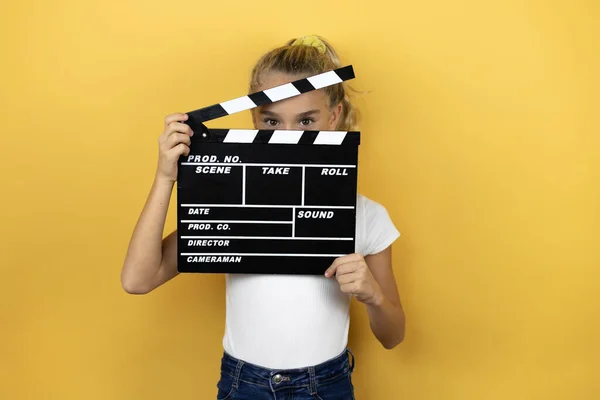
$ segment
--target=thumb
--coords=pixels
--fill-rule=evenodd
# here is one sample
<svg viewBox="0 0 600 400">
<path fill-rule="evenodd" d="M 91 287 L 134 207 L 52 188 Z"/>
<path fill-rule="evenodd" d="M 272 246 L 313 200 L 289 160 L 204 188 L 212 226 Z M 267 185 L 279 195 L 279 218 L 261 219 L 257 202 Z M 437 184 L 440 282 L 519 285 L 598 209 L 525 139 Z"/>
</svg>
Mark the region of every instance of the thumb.
<svg viewBox="0 0 600 400">
<path fill-rule="evenodd" d="M 325 272 L 325 276 L 328 278 L 335 275 L 337 269 L 341 263 L 339 258 L 336 258 L 331 265 Z"/>
</svg>

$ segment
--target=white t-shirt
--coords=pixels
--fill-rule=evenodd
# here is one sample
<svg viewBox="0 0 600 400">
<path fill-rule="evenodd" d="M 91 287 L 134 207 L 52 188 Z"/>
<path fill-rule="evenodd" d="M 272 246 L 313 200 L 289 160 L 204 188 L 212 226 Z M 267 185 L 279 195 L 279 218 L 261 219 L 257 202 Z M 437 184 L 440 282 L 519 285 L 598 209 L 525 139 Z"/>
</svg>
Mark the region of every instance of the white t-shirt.
<svg viewBox="0 0 600 400">
<path fill-rule="evenodd" d="M 304 367 L 321 363 L 342 353 L 347 345 L 349 326 L 349 315 L 350 295 L 341 292 L 336 279 L 323 276 L 283 275 L 226 274 L 226 322 L 223 343 L 224 350 L 232 356 L 250 363 L 272 369 L 287 369 Z M 382 205 L 359 194 L 357 198 L 357 214 L 355 251 L 365 256 L 378 253 L 390 246 L 400 235 L 390 218 L 388 212 Z"/>
</svg>

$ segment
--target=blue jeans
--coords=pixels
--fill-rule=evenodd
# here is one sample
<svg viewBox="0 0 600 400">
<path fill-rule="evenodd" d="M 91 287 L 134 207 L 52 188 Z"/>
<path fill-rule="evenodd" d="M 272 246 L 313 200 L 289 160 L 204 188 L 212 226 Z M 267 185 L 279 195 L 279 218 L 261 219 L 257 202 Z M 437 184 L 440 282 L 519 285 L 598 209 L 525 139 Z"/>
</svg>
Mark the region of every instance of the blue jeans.
<svg viewBox="0 0 600 400">
<path fill-rule="evenodd" d="M 354 366 L 354 355 L 348 349 L 340 355 L 319 365 L 296 369 L 284 370 L 273 370 L 254 365 L 235 358 L 226 353 L 222 356 L 221 371 L 221 377 L 217 385 L 218 391 L 217 400 L 286 400 L 290 399 L 299 400 L 309 399 L 332 400 L 354 400 L 354 389 L 351 377 Z M 349 361 L 349 355 L 352 356 L 352 365 Z"/>
</svg>

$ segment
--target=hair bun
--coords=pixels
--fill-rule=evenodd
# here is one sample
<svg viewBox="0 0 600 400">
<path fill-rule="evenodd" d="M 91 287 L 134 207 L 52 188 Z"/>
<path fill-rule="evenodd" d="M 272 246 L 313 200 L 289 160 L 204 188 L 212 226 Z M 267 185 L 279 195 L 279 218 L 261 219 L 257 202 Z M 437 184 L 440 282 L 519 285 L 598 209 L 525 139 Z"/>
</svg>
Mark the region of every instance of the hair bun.
<svg viewBox="0 0 600 400">
<path fill-rule="evenodd" d="M 298 46 L 302 45 L 317 48 L 320 54 L 325 54 L 327 50 L 326 46 L 321 39 L 314 35 L 310 35 L 306 36 L 303 36 L 296 39 L 290 46 Z"/>
</svg>

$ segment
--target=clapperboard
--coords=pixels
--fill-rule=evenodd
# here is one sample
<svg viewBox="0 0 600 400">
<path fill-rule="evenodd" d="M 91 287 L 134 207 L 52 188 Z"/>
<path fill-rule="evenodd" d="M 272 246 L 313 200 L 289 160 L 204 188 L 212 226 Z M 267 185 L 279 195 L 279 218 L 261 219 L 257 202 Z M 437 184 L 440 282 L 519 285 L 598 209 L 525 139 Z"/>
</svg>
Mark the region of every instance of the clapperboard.
<svg viewBox="0 0 600 400">
<path fill-rule="evenodd" d="M 339 83 L 354 78 L 352 65 L 190 112 L 187 122 L 196 134 L 192 137 L 189 155 L 180 157 L 178 168 L 177 200 L 178 228 L 178 271 L 203 273 L 319 274 L 323 274 L 335 258 L 354 252 L 355 240 L 359 132 L 219 129 L 208 129 L 204 122 Z"/>
</svg>

